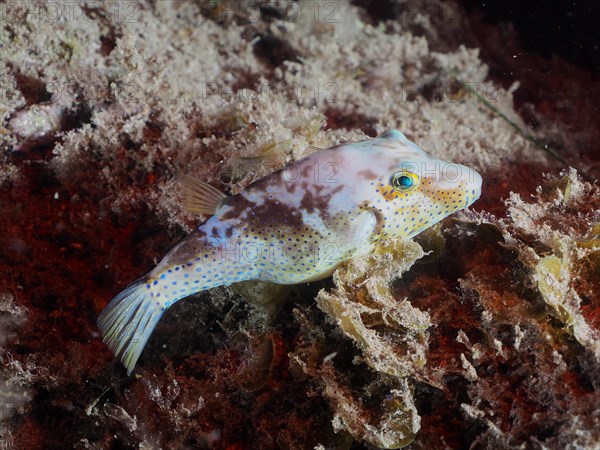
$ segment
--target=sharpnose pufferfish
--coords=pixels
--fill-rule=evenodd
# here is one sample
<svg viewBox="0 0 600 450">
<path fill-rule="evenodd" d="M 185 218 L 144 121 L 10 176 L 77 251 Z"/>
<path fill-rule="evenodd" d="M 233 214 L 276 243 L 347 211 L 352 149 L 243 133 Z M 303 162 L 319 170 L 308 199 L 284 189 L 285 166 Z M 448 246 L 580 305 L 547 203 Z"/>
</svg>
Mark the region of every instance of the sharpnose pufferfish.
<svg viewBox="0 0 600 450">
<path fill-rule="evenodd" d="M 368 254 L 383 240 L 391 238 L 411 238 L 454 212 L 467 207 L 480 197 L 482 178 L 476 171 L 465 166 L 433 158 L 398 131 L 391 130 L 373 139 L 339 145 L 318 151 L 249 185 L 237 195 L 227 196 L 208 184 L 193 179 L 186 203 L 188 208 L 211 216 L 170 251 L 153 270 L 127 287 L 110 302 L 97 321 L 105 343 L 120 359 L 130 374 L 155 327 L 166 309 L 182 298 L 218 286 L 249 280 L 258 280 L 282 284 L 294 284 L 322 279 L 331 275 L 341 263 L 353 257 Z"/>
</svg>

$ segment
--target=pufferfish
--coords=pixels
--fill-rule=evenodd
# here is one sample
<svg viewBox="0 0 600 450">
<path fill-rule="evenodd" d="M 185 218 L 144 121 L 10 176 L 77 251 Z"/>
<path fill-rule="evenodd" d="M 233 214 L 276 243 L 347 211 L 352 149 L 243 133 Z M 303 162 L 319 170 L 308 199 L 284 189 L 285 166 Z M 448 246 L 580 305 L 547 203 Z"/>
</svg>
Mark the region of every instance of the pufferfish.
<svg viewBox="0 0 600 450">
<path fill-rule="evenodd" d="M 476 171 L 465 166 L 442 161 L 429 155 L 398 131 L 391 130 L 373 139 L 337 145 L 314 153 L 249 185 L 237 195 L 227 196 L 208 184 L 188 177 L 189 194 L 184 201 L 188 209 L 211 216 L 170 250 L 153 270 L 127 287 L 112 300 L 99 316 L 98 325 L 105 343 L 120 358 L 130 375 L 148 340 L 164 312 L 177 301 L 201 291 L 246 280 L 258 280 L 281 284 L 295 284 L 327 278 L 343 261 L 370 253 L 384 240 L 391 238 L 409 239 L 451 214 L 472 204 L 480 195 L 482 179 Z"/>
</svg>

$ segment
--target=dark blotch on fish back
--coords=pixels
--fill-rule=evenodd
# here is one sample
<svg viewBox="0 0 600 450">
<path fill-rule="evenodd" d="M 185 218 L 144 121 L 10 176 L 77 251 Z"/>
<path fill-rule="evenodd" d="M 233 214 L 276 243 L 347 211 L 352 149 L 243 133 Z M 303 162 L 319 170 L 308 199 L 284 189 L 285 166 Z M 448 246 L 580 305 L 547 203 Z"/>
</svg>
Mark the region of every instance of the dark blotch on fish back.
<svg viewBox="0 0 600 450">
<path fill-rule="evenodd" d="M 318 185 L 319 189 L 316 189 L 316 193 L 314 193 L 309 189 L 304 189 L 304 194 L 301 200 L 300 207 L 306 210 L 310 214 L 316 210 L 321 211 L 325 211 L 329 206 L 332 196 L 336 193 L 343 189 L 343 185 L 339 185 L 327 192 L 321 192 L 324 190 Z"/>
<path fill-rule="evenodd" d="M 227 206 L 232 208 L 219 216 L 219 220 L 227 220 L 240 218 L 240 217 L 245 211 L 252 210 L 256 206 L 255 202 L 251 201 L 244 196 L 240 194 L 227 198 L 223 203 L 222 207 Z"/>
<path fill-rule="evenodd" d="M 273 227 L 284 226 L 292 228 L 300 228 L 304 226 L 302 216 L 295 208 L 274 199 L 265 199 L 264 203 L 256 206 L 249 212 L 249 217 L 252 222 L 261 224 L 264 227 Z"/>
</svg>

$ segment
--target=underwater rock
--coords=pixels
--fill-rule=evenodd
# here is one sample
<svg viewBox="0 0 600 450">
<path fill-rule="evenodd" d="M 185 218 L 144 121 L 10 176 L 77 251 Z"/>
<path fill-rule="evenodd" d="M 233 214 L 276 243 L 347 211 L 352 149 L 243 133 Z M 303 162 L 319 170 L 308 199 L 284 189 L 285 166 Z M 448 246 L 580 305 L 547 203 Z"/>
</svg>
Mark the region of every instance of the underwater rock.
<svg viewBox="0 0 600 450">
<path fill-rule="evenodd" d="M 32 105 L 25 108 L 14 113 L 10 119 L 7 126 L 10 133 L 13 133 L 19 144 L 14 147 L 14 151 L 26 151 L 37 145 L 42 145 L 50 143 L 55 138 L 56 134 L 62 130 L 66 122 L 66 107 L 60 103 L 48 102 L 48 103 Z"/>
</svg>

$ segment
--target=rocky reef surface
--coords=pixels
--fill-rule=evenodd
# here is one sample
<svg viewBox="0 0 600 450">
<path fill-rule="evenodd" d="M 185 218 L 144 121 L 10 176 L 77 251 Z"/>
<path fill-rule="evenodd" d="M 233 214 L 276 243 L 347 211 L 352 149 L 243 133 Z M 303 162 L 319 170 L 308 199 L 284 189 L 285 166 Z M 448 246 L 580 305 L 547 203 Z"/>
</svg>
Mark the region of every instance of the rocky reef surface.
<svg viewBox="0 0 600 450">
<path fill-rule="evenodd" d="M 600 85 L 583 70 L 561 59 L 520 53 L 516 31 L 509 26 L 488 25 L 456 3 L 432 1 L 186 1 L 58 2 L 0 2 L 0 241 L 0 449 L 308 448 L 329 449 L 390 448 L 598 448 L 600 444 L 600 206 L 597 108 Z M 485 179 L 480 201 L 408 242 L 389 241 L 377 253 L 345 263 L 330 280 L 281 289 L 250 283 L 215 289 L 177 303 L 162 319 L 131 378 L 102 343 L 94 321 L 106 303 L 128 283 L 151 268 L 173 244 L 203 219 L 181 209 L 180 175 L 189 173 L 230 193 L 318 148 L 396 128 L 435 156 L 475 167 Z"/>
</svg>

